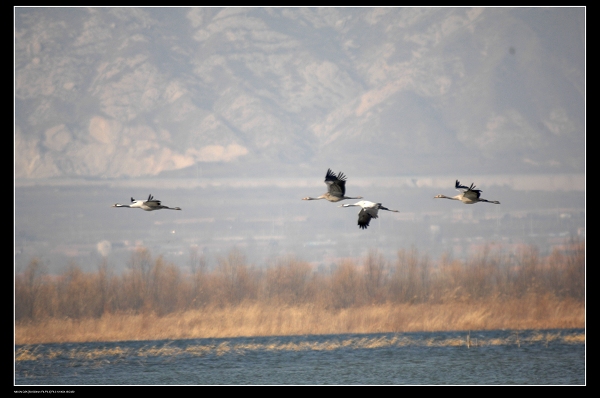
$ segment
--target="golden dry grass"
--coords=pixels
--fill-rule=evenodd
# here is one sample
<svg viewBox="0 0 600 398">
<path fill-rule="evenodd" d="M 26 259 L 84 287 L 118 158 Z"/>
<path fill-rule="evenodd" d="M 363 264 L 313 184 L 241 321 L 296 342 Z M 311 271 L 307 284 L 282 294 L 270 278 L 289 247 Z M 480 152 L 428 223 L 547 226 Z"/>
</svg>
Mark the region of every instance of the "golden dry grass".
<svg viewBox="0 0 600 398">
<path fill-rule="evenodd" d="M 567 299 L 529 297 L 518 300 L 492 300 L 462 303 L 434 304 L 385 304 L 333 310 L 310 305 L 292 306 L 268 306 L 263 304 L 247 303 L 225 307 L 211 306 L 201 310 L 193 310 L 160 316 L 153 313 L 135 315 L 123 314 L 105 314 L 99 318 L 88 318 L 79 320 L 50 318 L 33 322 L 27 321 L 15 323 L 15 345 L 47 343 L 176 339 L 324 334 L 440 331 L 512 329 L 511 330 L 585 328 L 585 303 Z"/>
</svg>

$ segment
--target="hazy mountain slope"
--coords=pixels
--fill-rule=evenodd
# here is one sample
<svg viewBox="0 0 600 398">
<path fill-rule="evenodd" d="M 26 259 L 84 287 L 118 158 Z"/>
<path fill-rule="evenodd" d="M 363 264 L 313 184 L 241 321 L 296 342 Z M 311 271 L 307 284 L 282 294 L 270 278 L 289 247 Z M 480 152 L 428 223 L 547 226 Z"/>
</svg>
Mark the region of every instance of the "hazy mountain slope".
<svg viewBox="0 0 600 398">
<path fill-rule="evenodd" d="M 171 171 L 193 172 L 199 164 L 207 177 L 213 165 L 256 174 L 271 170 L 343 168 L 349 172 L 360 168 L 363 174 L 464 173 L 475 168 L 478 173 L 583 172 L 585 164 L 585 9 L 429 8 L 15 8 L 15 171 L 17 178 L 149 176 Z"/>
</svg>

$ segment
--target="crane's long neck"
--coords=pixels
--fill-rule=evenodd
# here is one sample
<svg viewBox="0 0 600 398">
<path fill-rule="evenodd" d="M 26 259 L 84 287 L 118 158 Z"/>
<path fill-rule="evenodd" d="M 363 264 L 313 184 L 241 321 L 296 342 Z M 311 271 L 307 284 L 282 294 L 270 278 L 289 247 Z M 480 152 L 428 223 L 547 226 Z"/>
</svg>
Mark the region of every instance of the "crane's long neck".
<svg viewBox="0 0 600 398">
<path fill-rule="evenodd" d="M 452 197 L 449 197 L 445 195 L 439 194 L 441 195 L 436 196 L 436 198 L 443 198 L 453 200 L 461 200 L 461 195 L 456 196 Z"/>
</svg>

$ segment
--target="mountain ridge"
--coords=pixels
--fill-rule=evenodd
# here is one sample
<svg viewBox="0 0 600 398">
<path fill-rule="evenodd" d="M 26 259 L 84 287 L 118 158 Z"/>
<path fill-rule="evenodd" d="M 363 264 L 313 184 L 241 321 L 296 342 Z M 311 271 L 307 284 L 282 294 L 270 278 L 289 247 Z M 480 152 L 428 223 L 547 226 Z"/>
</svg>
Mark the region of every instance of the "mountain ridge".
<svg viewBox="0 0 600 398">
<path fill-rule="evenodd" d="M 383 168 L 397 174 L 465 173 L 475 168 L 481 173 L 583 173 L 585 165 L 585 9 L 455 8 L 167 8 L 16 8 L 15 13 L 15 174 L 16 178 L 89 177 L 111 178 L 156 176 L 199 166 L 208 177 L 215 162 L 228 163 L 232 170 L 289 169 L 351 165 L 373 175 Z M 562 34 L 548 36 L 548 21 Z"/>
</svg>

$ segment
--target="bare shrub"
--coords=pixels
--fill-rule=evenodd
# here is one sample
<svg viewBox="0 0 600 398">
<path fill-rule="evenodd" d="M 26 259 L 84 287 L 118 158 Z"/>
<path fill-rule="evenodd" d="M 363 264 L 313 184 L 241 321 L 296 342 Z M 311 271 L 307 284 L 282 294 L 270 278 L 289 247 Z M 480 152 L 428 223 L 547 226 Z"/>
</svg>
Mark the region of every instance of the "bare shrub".
<svg viewBox="0 0 600 398">
<path fill-rule="evenodd" d="M 414 247 L 409 251 L 401 250 L 397 252 L 397 260 L 394 266 L 390 279 L 390 300 L 397 302 L 408 302 L 410 303 L 421 302 L 427 299 L 428 295 L 429 282 L 429 261 L 425 258 L 421 261 L 417 251 Z"/>
<path fill-rule="evenodd" d="M 585 300 L 585 281 L 586 277 L 585 262 L 585 245 L 583 241 L 571 240 L 568 245 L 566 260 L 565 281 L 565 289 L 569 297 L 571 297 L 577 300 Z"/>
<path fill-rule="evenodd" d="M 350 260 L 343 260 L 334 270 L 331 276 L 330 282 L 331 304 L 334 308 L 346 308 L 361 304 L 360 300 L 363 296 L 362 290 L 363 286 L 362 279 L 359 274 L 356 265 Z"/>
<path fill-rule="evenodd" d="M 150 270 L 152 265 L 152 261 L 150 251 L 144 247 L 138 247 L 131 255 L 127 271 L 124 276 L 122 286 L 123 290 L 122 301 L 121 306 L 132 310 L 137 313 L 143 310 L 144 306 L 149 304 L 148 295 Z"/>
<path fill-rule="evenodd" d="M 151 271 L 150 282 L 150 307 L 157 315 L 161 316 L 175 311 L 179 308 L 181 280 L 179 268 L 172 264 L 166 264 L 162 256 L 158 256 Z"/>
<path fill-rule="evenodd" d="M 502 266 L 501 254 L 492 252 L 490 245 L 485 245 L 473 258 L 467 261 L 467 265 L 462 277 L 463 281 L 463 291 L 467 293 L 469 298 L 474 299 L 479 299 L 487 297 L 491 297 L 498 294 L 500 288 L 498 284 L 501 279 L 501 273 L 499 270 Z"/>
<path fill-rule="evenodd" d="M 517 264 L 516 273 L 514 280 L 515 292 L 518 298 L 528 294 L 533 294 L 539 291 L 539 286 L 538 279 L 541 275 L 540 271 L 541 271 L 539 255 L 539 250 L 533 246 L 524 246 L 518 249 L 516 260 Z"/>
<path fill-rule="evenodd" d="M 97 273 L 95 277 L 96 290 L 98 295 L 98 302 L 94 312 L 94 317 L 99 317 L 106 313 L 110 312 L 114 310 L 114 298 L 112 286 L 111 284 L 112 272 L 107 261 L 106 257 L 103 257 L 102 261 L 97 268 Z"/>
<path fill-rule="evenodd" d="M 210 300 L 210 296 L 208 291 L 209 281 L 209 277 L 207 274 L 207 261 L 205 255 L 198 253 L 198 247 L 195 246 L 190 249 L 190 253 L 191 289 L 188 299 L 188 303 L 187 307 L 192 308 L 200 308 L 206 306 Z"/>
<path fill-rule="evenodd" d="M 275 264 L 267 269 L 265 276 L 265 294 L 268 300 L 278 304 L 297 305 L 305 303 L 310 300 L 309 292 L 311 276 L 311 268 L 309 264 L 303 261 L 298 260 L 292 256 L 286 256 L 275 259 Z"/>
<path fill-rule="evenodd" d="M 462 277 L 464 270 L 464 266 L 462 262 L 456 259 L 453 259 L 448 253 L 444 253 L 441 258 L 438 267 L 434 270 L 432 291 L 434 292 L 434 300 L 441 302 L 456 302 L 460 301 L 465 297 L 465 293 L 463 290 Z"/>
<path fill-rule="evenodd" d="M 78 319 L 93 315 L 89 304 L 90 300 L 94 296 L 92 288 L 91 278 L 85 275 L 79 266 L 72 262 L 68 267 L 59 285 L 59 294 L 60 314 L 65 317 L 73 319 Z"/>
<path fill-rule="evenodd" d="M 47 270 L 39 258 L 34 257 L 29 263 L 22 274 L 16 276 L 15 281 L 15 320 L 28 319 L 34 319 L 38 315 L 42 298 L 42 294 L 44 287 L 43 282 L 43 278 L 46 274 Z"/>
<path fill-rule="evenodd" d="M 222 257 L 218 258 L 216 271 L 217 275 L 217 280 L 221 288 L 217 296 L 220 300 L 220 304 L 238 304 L 247 299 L 253 299 L 257 297 L 258 289 L 258 284 L 255 278 L 255 273 L 246 263 L 245 257 L 238 248 L 233 248 L 226 257 Z"/>
<path fill-rule="evenodd" d="M 366 295 L 365 301 L 372 304 L 385 302 L 385 288 L 389 271 L 387 262 L 383 256 L 376 250 L 369 250 L 369 251 L 363 262 L 363 275 L 364 291 Z"/>
</svg>

